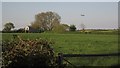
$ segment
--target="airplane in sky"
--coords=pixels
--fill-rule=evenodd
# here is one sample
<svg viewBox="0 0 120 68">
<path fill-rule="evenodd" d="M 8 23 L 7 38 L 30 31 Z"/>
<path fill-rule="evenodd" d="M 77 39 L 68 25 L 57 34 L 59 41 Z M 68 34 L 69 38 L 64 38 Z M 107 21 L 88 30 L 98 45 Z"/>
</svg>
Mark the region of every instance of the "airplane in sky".
<svg viewBox="0 0 120 68">
<path fill-rule="evenodd" d="M 83 14 L 81 14 L 81 16 L 86 16 Z"/>
</svg>

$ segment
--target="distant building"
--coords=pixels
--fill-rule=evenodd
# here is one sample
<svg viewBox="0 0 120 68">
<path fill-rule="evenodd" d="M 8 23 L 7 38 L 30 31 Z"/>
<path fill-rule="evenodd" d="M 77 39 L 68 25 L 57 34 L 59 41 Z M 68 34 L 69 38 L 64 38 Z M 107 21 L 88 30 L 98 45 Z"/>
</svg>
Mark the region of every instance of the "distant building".
<svg viewBox="0 0 120 68">
<path fill-rule="evenodd" d="M 26 26 L 25 29 L 26 34 L 27 33 L 31 33 L 40 32 L 40 30 L 39 29 L 35 29 L 30 26 Z"/>
<path fill-rule="evenodd" d="M 28 32 L 30 28 L 30 26 L 26 26 L 25 28 L 25 32 Z"/>
</svg>

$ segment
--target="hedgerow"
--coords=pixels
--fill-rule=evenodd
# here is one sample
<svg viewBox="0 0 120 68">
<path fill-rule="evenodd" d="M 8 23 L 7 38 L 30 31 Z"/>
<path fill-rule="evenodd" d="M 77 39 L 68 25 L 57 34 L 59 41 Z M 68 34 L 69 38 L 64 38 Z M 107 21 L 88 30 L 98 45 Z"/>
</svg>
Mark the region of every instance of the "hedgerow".
<svg viewBox="0 0 120 68">
<path fill-rule="evenodd" d="M 54 54 L 53 48 L 51 48 L 51 46 L 53 43 L 49 41 L 41 39 L 31 40 L 25 40 L 21 39 L 18 35 L 18 38 L 11 41 L 3 41 L 2 45 L 3 49 L 2 47 L 3 51 L 2 49 L 3 53 L 2 52 L 3 61 L 2 68 L 57 68 L 58 66 L 56 56 Z"/>
</svg>

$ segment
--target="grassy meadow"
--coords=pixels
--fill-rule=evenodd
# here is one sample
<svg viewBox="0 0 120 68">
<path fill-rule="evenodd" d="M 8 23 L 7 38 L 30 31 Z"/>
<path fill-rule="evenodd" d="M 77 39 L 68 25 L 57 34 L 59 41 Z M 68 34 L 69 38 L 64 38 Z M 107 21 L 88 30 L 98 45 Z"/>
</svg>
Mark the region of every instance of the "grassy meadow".
<svg viewBox="0 0 120 68">
<path fill-rule="evenodd" d="M 56 54 L 62 52 L 60 53 L 67 54 L 99 54 L 114 53 L 118 52 L 118 35 L 110 34 L 79 34 L 73 33 L 65 34 L 49 33 L 3 33 L 2 36 L 2 40 L 12 40 L 13 36 L 11 35 L 16 34 L 18 35 L 24 39 L 32 39 L 41 38 L 46 39 L 55 43 L 53 45 L 52 47 L 53 47 Z M 116 65 L 118 62 L 118 57 L 113 57 L 109 56 L 111 57 L 87 57 L 83 58 L 85 57 L 69 58 L 65 58 L 67 59 L 72 63 L 76 65 L 87 66 L 103 66 Z"/>
</svg>

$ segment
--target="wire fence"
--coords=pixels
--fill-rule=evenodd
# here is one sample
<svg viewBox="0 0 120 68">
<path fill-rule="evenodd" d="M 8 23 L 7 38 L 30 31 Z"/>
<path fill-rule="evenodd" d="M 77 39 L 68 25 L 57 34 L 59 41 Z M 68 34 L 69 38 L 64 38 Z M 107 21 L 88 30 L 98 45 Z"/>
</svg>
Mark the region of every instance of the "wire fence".
<svg viewBox="0 0 120 68">
<path fill-rule="evenodd" d="M 69 59 L 65 59 L 67 58 L 80 57 L 85 58 L 85 57 L 89 58 L 92 57 L 90 58 L 95 57 L 99 57 L 97 58 L 103 57 L 119 57 L 120 55 L 120 53 L 116 53 L 104 54 L 67 54 L 59 53 L 59 56 L 60 60 L 59 61 L 62 65 L 64 60 L 65 62 L 69 63 L 68 64 L 72 66 L 72 68 L 76 68 L 81 65 L 76 65 L 70 62 Z M 110 58 L 108 58 L 108 59 L 109 59 Z"/>
<path fill-rule="evenodd" d="M 120 56 L 120 53 L 112 53 L 110 54 L 63 54 L 63 57 L 94 57 L 107 56 Z"/>
</svg>

